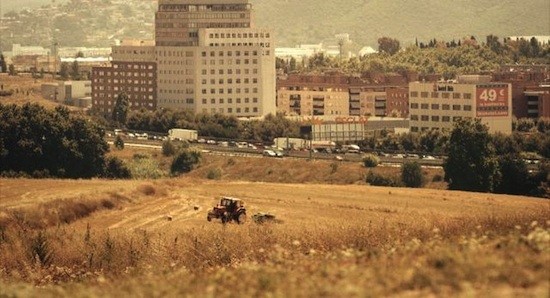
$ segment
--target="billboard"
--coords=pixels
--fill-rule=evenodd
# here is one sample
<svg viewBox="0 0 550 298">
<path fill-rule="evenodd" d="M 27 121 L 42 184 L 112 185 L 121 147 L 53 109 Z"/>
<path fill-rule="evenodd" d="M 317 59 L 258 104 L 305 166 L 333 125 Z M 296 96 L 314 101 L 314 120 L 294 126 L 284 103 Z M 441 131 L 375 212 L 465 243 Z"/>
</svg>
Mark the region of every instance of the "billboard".
<svg viewBox="0 0 550 298">
<path fill-rule="evenodd" d="M 476 114 L 477 117 L 489 117 L 508 116 L 510 107 L 509 106 L 509 85 L 496 85 L 494 86 L 478 86 L 476 90 L 476 107 L 477 105 Z"/>
</svg>

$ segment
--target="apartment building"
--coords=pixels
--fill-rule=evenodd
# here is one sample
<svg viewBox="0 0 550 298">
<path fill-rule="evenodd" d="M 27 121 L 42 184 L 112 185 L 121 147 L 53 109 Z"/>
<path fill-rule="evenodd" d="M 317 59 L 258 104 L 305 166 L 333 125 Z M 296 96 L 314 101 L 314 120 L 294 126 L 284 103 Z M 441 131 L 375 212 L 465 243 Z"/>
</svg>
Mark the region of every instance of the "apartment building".
<svg viewBox="0 0 550 298">
<path fill-rule="evenodd" d="M 520 118 L 530 117 L 528 118 L 548 117 L 548 104 L 547 94 L 550 84 L 550 65 L 502 65 L 499 71 L 493 73 L 493 80 L 501 82 L 510 83 L 512 86 L 512 102 L 513 116 Z"/>
<path fill-rule="evenodd" d="M 159 0 L 159 9 L 156 15 L 156 54 L 158 65 L 158 89 L 157 94 L 158 106 L 163 108 L 188 109 L 196 112 L 219 113 L 241 117 L 257 117 L 276 112 L 275 105 L 275 56 L 272 36 L 270 31 L 254 28 L 251 19 L 251 5 L 245 0 Z"/>
<path fill-rule="evenodd" d="M 405 118 L 408 114 L 408 87 L 405 80 L 397 80 L 390 76 L 388 80 L 381 77 L 374 78 L 348 76 L 340 74 L 314 75 L 298 75 L 292 74 L 285 78 L 280 78 L 277 82 L 277 111 L 290 116 L 376 116 L 381 117 L 394 115 Z M 389 83 L 395 83 L 395 85 L 386 85 Z"/>
<path fill-rule="evenodd" d="M 159 108 L 184 109 L 199 113 L 219 113 L 241 117 L 259 117 L 276 112 L 275 101 L 275 58 L 273 38 L 269 31 L 255 28 L 252 23 L 252 10 L 248 0 L 159 0 L 157 12 L 155 16 L 155 42 L 127 42 L 113 48 L 112 66 L 93 68 L 93 104 L 97 111 L 107 114 L 111 112 L 118 93 L 125 92 L 130 98 L 131 108 L 144 108 L 152 110 Z"/>
<path fill-rule="evenodd" d="M 154 110 L 157 108 L 156 94 L 157 92 L 157 64 L 155 60 L 155 47 L 153 41 L 130 40 L 125 40 L 118 46 L 112 47 L 112 61 L 110 66 L 94 67 L 92 70 L 92 108 L 94 112 L 107 116 L 111 116 L 118 94 L 125 93 L 128 97 L 131 110 L 141 109 Z"/>
<path fill-rule="evenodd" d="M 511 133 L 512 127 L 512 118 L 511 85 L 507 83 L 491 82 L 491 76 L 460 76 L 457 81 L 451 81 L 432 83 L 413 82 L 409 83 L 409 96 L 410 128 L 411 132 L 416 132 L 434 129 L 452 130 L 455 121 L 464 118 L 480 118 L 483 123 L 487 124 L 491 132 Z"/>
</svg>

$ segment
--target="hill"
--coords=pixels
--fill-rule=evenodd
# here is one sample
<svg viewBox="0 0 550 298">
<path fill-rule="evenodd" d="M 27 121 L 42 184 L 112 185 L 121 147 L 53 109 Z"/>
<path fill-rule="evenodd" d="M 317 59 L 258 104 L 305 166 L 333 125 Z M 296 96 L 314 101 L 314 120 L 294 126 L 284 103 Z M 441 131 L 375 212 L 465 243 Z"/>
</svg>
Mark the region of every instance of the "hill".
<svg viewBox="0 0 550 298">
<path fill-rule="evenodd" d="M 53 297 L 76 296 L 214 296 L 218 297 L 299 296 L 453 296 L 457 294 L 480 296 L 548 296 L 550 251 L 550 228 L 545 221 L 550 215 L 547 201 L 521 197 L 433 190 L 392 189 L 359 185 L 342 186 L 213 181 L 185 177 L 152 181 L 53 180 L 0 179 L 0 295 Z M 282 223 L 261 225 L 250 222 L 242 225 L 206 221 L 206 213 L 222 194 L 244 198 L 249 214 L 268 211 L 277 215 Z"/>
<path fill-rule="evenodd" d="M 491 0 L 483 1 L 467 0 L 463 1 L 441 0 L 414 1 L 398 0 L 393 1 L 375 0 L 350 0 L 343 2 L 339 0 L 316 1 L 312 0 L 250 0 L 255 11 L 255 21 L 258 26 L 272 29 L 276 34 L 277 46 L 293 46 L 306 43 L 318 43 L 339 33 L 349 33 L 353 41 L 360 46 L 367 45 L 376 46 L 378 37 L 387 36 L 397 38 L 404 44 L 413 44 L 416 38 L 425 41 L 435 38 L 444 40 L 459 39 L 468 35 L 475 35 L 479 40 L 490 34 L 499 36 L 532 35 L 550 35 L 549 1 L 543 0 L 522 1 L 518 0 Z M 26 6 L 33 7 L 50 4 L 51 0 L 4 1 L 2 11 L 16 10 Z M 138 29 L 129 27 L 124 31 L 127 36 L 138 37 L 140 33 L 130 31 Z M 113 34 L 121 29 L 118 23 L 113 23 L 114 27 L 106 29 Z M 83 18 L 94 19 L 100 17 L 87 10 Z M 149 23 L 154 19 L 154 10 L 146 13 Z M 125 11 L 124 15 L 128 17 L 139 12 Z M 118 9 L 125 9 L 129 6 L 117 5 Z M 141 33 L 150 36 L 151 32 Z M 136 0 L 127 1 L 129 5 Z M 65 2 L 58 0 L 57 4 Z M 151 5 L 146 9 L 153 9 Z"/>
</svg>

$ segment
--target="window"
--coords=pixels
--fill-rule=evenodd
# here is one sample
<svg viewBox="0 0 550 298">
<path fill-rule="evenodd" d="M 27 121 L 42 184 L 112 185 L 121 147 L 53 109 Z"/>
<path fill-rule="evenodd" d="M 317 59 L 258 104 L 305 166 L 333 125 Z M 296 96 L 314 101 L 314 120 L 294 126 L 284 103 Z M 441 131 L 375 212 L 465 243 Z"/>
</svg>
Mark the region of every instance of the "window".
<svg viewBox="0 0 550 298">
<path fill-rule="evenodd" d="M 414 109 L 418 109 L 419 106 L 418 103 L 411 103 L 410 105 L 411 107 L 409 108 Z"/>
<path fill-rule="evenodd" d="M 439 116 L 431 116 L 431 121 L 435 122 L 439 122 L 440 118 Z"/>
<path fill-rule="evenodd" d="M 463 99 L 471 99 L 471 93 L 463 93 Z"/>
<path fill-rule="evenodd" d="M 411 91 L 410 93 L 410 97 L 418 97 L 418 92 L 416 91 Z"/>
<path fill-rule="evenodd" d="M 213 97 L 211 100 L 211 104 L 215 104 L 215 100 Z"/>
<path fill-rule="evenodd" d="M 429 121 L 429 116 L 427 115 L 422 115 L 421 117 L 421 121 Z"/>
<path fill-rule="evenodd" d="M 463 111 L 471 111 L 472 110 L 472 106 L 470 105 L 464 105 L 463 109 L 465 110 Z"/>
<path fill-rule="evenodd" d="M 434 110 L 439 110 L 439 104 L 431 104 L 431 109 Z"/>
<path fill-rule="evenodd" d="M 419 119 L 418 115 L 412 115 L 411 114 L 410 119 L 414 121 L 418 121 Z"/>
<path fill-rule="evenodd" d="M 224 99 L 222 98 L 220 98 L 219 101 L 220 104 L 223 104 L 224 103 Z"/>
<path fill-rule="evenodd" d="M 456 111 L 460 111 L 461 110 L 461 106 L 459 105 L 453 105 L 453 110 Z"/>
<path fill-rule="evenodd" d="M 207 99 L 205 98 L 203 98 L 202 101 L 203 104 L 207 104 Z"/>
<path fill-rule="evenodd" d="M 450 110 L 450 105 L 448 104 L 443 104 L 442 106 L 442 110 Z"/>
<path fill-rule="evenodd" d="M 442 116 L 442 122 L 450 122 L 450 117 L 448 116 Z"/>
<path fill-rule="evenodd" d="M 450 97 L 450 93 L 442 93 L 442 98 L 447 99 L 451 98 Z"/>
<path fill-rule="evenodd" d="M 227 109 L 228 113 L 232 113 L 232 108 L 229 108 Z"/>
<path fill-rule="evenodd" d="M 422 103 L 421 105 L 421 109 L 429 109 L 429 104 L 426 103 Z"/>
<path fill-rule="evenodd" d="M 420 96 L 421 94 L 421 98 L 428 98 L 428 92 L 421 92 Z"/>
<path fill-rule="evenodd" d="M 432 98 L 439 98 L 439 93 L 437 92 L 432 92 L 431 95 Z"/>
<path fill-rule="evenodd" d="M 460 99 L 460 95 L 462 94 L 458 93 L 453 93 L 453 99 Z"/>
</svg>

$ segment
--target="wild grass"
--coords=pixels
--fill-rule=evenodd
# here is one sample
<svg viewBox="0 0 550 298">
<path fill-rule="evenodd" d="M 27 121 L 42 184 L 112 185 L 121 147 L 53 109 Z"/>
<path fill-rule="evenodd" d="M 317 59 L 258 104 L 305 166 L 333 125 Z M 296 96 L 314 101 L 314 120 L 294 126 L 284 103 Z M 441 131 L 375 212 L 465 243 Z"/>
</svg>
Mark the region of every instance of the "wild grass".
<svg viewBox="0 0 550 298">
<path fill-rule="evenodd" d="M 550 254 L 550 226 L 548 209 L 533 214 L 519 214 L 504 217 L 466 218 L 460 221 L 433 220 L 431 229 L 422 226 L 374 225 L 355 220 L 342 220 L 335 226 L 315 225 L 308 227 L 286 226 L 282 224 L 255 225 L 216 224 L 194 228 L 185 231 L 152 233 L 144 230 L 129 232 L 102 231 L 89 227 L 84 231 L 76 231 L 66 227 L 32 230 L 24 232 L 17 227 L 3 230 L 0 240 L 0 276 L 4 283 L 17 281 L 40 285 L 61 284 L 53 293 L 61 294 L 63 289 L 86 285 L 86 290 L 115 296 L 122 295 L 132 286 L 132 292 L 146 294 L 151 286 L 169 294 L 192 293 L 200 296 L 211 291 L 217 296 L 231 296 L 239 292 L 245 296 L 268 295 L 282 296 L 325 295 L 331 296 L 368 295 L 391 295 L 411 291 L 441 295 L 463 291 L 483 291 L 502 286 L 508 289 L 537 289 L 548 285 Z M 223 291 L 230 286 L 231 292 Z"/>
</svg>

